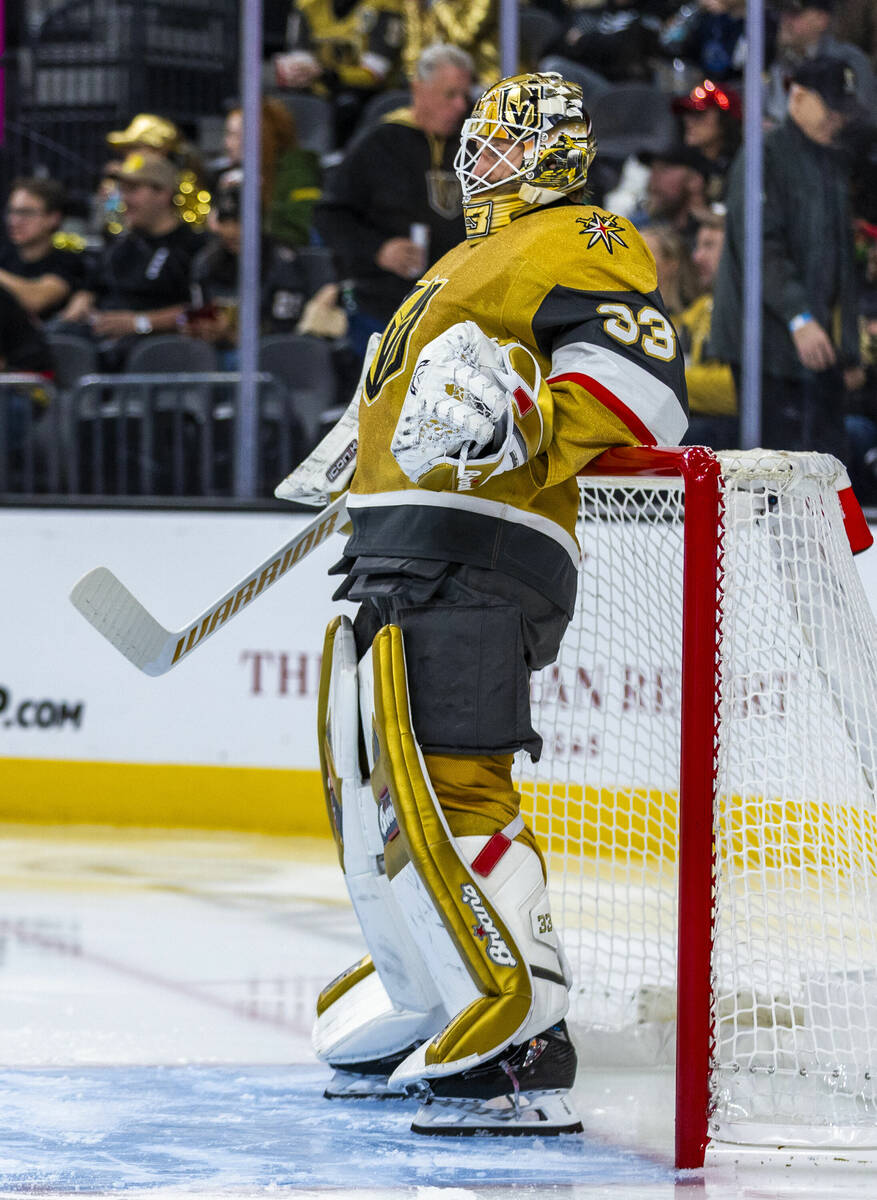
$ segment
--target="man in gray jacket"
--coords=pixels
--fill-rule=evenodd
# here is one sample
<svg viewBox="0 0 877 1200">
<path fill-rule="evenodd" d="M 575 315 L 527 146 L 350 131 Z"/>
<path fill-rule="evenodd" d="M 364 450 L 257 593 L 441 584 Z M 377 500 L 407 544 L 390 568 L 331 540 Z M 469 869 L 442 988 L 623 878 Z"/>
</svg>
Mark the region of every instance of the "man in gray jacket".
<svg viewBox="0 0 877 1200">
<path fill-rule="evenodd" d="M 765 136 L 763 202 L 762 445 L 776 449 L 812 449 L 846 456 L 843 416 L 844 392 L 863 385 L 859 356 L 853 232 L 845 165 L 831 145 L 849 119 L 860 112 L 856 97 L 856 82 L 851 69 L 838 59 L 820 56 L 799 66 L 790 88 L 788 115 L 781 125 Z M 711 340 L 716 357 L 731 364 L 739 390 L 742 341 L 744 161 L 742 150 L 731 168 L 727 201 L 726 241 L 716 285 Z"/>
</svg>

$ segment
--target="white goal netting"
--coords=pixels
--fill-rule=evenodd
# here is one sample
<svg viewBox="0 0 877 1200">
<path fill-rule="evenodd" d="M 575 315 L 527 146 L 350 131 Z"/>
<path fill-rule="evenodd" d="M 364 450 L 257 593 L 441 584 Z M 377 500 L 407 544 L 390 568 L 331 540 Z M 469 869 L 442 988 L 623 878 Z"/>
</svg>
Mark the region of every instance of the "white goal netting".
<svg viewBox="0 0 877 1200">
<path fill-rule="evenodd" d="M 849 548 L 836 489 L 839 464 L 825 455 L 721 454 L 724 519 L 716 531 L 721 567 L 715 610 L 719 633 L 718 671 L 708 659 L 701 664 L 695 702 L 718 709 L 718 744 L 687 747 L 686 770 L 701 753 L 716 764 L 715 796 L 706 798 L 704 821 L 712 821 L 715 861 L 711 972 L 710 1135 L 716 1139 L 757 1143 L 877 1146 L 877 627 Z M 556 664 L 533 679 L 534 723 L 546 740 L 541 762 L 518 764 L 525 811 L 548 853 L 555 913 L 575 975 L 571 1015 L 584 1063 L 672 1064 L 676 1042 L 677 883 L 684 546 L 681 479 L 583 479 L 580 541 L 584 549 L 577 611 Z"/>
</svg>

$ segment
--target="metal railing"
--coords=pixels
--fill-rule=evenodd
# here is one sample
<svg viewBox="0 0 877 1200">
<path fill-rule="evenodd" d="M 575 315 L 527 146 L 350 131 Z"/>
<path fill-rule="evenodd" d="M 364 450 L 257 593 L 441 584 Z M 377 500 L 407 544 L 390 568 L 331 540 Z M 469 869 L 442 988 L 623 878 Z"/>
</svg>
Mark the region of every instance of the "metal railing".
<svg viewBox="0 0 877 1200">
<path fill-rule="evenodd" d="M 59 491 L 61 478 L 61 440 L 59 436 L 59 394 L 55 385 L 44 376 L 36 373 L 19 372 L 0 374 L 0 493 L 48 491 Z"/>
<path fill-rule="evenodd" d="M 165 374 L 92 374 L 84 376 L 70 389 L 62 392 L 37 375 L 0 375 L 0 493 L 10 496 L 152 497 L 233 498 L 236 493 L 234 463 L 240 416 L 238 400 L 240 372 Z M 308 450 L 307 440 L 285 384 L 264 371 L 256 376 L 257 495 L 270 498 L 277 483 Z"/>
</svg>

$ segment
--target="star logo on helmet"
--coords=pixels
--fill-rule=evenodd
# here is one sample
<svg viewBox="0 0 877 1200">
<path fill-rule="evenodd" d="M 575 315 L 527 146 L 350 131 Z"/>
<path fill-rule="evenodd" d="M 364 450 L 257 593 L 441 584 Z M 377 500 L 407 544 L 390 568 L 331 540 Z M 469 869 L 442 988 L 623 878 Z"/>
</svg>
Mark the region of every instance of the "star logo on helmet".
<svg viewBox="0 0 877 1200">
<path fill-rule="evenodd" d="M 613 242 L 625 248 L 627 244 L 620 235 L 626 230 L 614 216 L 595 212 L 588 218 L 577 218 L 577 223 L 582 226 L 580 233 L 589 235 L 588 249 L 592 248 L 599 243 L 603 244 L 611 255 L 613 252 Z"/>
</svg>

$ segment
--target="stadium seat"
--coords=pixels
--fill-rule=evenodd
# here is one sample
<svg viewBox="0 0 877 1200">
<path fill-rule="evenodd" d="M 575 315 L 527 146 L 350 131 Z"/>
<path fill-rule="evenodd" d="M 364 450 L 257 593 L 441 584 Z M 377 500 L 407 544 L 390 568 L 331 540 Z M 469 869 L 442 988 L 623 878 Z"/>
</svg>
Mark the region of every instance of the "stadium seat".
<svg viewBox="0 0 877 1200">
<path fill-rule="evenodd" d="M 676 122 L 672 112 L 669 97 L 658 88 L 649 84 L 632 83 L 615 85 L 594 98 L 589 108 L 594 128 L 597 134 L 600 156 L 621 160 L 644 150 L 655 151 L 665 149 L 673 144 L 677 136 Z"/>
<path fill-rule="evenodd" d="M 335 147 L 334 123 L 332 106 L 328 100 L 303 92 L 284 92 L 274 93 L 287 107 L 295 119 L 299 145 L 322 156 L 331 154 Z"/>
<path fill-rule="evenodd" d="M 201 374 L 218 371 L 217 353 L 213 345 L 197 338 L 174 334 L 155 334 L 143 338 L 134 344 L 125 361 L 124 374 L 182 375 Z M 182 383 L 169 379 L 167 387 L 162 387 L 151 392 L 153 406 L 156 412 L 185 411 L 202 423 L 209 423 L 212 417 L 212 399 L 209 385 L 188 380 Z"/>
<path fill-rule="evenodd" d="M 81 377 L 96 372 L 98 365 L 97 348 L 93 342 L 84 337 L 68 333 L 47 331 L 46 337 L 52 350 L 55 361 L 54 380 L 59 389 L 66 390 L 74 386 Z"/>
<path fill-rule="evenodd" d="M 125 359 L 125 373 L 177 373 L 210 372 L 217 370 L 217 356 L 213 345 L 200 339 L 179 334 L 153 334 L 136 342 Z"/>
<path fill-rule="evenodd" d="M 302 423 L 308 448 L 316 444 L 321 434 L 321 419 L 325 411 L 335 405 L 337 391 L 331 344 L 326 340 L 305 335 L 270 335 L 261 339 L 259 365 L 261 370 L 283 383 L 290 398 L 293 412 Z"/>
<path fill-rule="evenodd" d="M 217 370 L 216 350 L 210 343 L 176 334 L 154 334 L 136 341 L 127 355 L 123 372 L 116 375 L 88 375 L 71 395 L 72 434 L 78 450 L 75 474 L 92 480 L 89 490 L 147 494 L 209 493 L 213 448 L 213 386 L 196 378 Z"/>
</svg>

